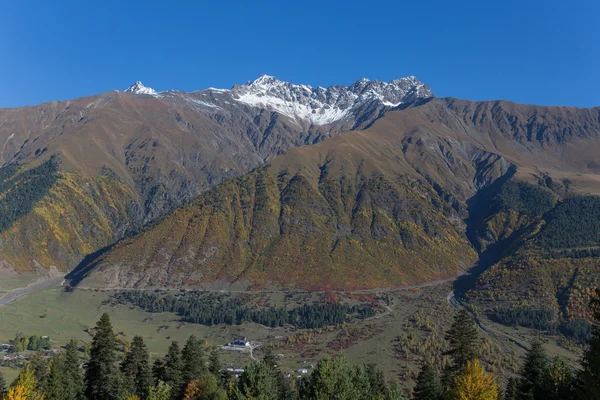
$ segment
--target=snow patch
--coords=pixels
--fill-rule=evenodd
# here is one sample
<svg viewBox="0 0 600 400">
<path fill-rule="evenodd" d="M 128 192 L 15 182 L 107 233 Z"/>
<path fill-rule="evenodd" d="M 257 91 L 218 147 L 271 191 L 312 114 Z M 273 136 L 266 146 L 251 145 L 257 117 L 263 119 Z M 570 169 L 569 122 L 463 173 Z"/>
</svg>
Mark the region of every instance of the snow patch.
<svg viewBox="0 0 600 400">
<path fill-rule="evenodd" d="M 158 93 L 153 89 L 149 87 L 144 86 L 141 81 L 137 81 L 132 85 L 124 91 L 128 93 L 141 94 L 154 96 L 158 96 Z"/>
</svg>

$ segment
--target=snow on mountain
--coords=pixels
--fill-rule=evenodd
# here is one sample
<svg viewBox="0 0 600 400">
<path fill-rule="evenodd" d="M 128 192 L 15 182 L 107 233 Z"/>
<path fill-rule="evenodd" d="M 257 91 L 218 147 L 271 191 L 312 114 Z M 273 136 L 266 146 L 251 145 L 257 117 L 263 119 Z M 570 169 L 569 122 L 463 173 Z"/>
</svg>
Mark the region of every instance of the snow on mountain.
<svg viewBox="0 0 600 400">
<path fill-rule="evenodd" d="M 328 88 L 319 87 L 315 88 L 307 85 L 300 85 L 279 81 L 274 76 L 262 75 L 254 81 L 235 87 L 231 90 L 234 100 L 243 103 L 272 110 L 293 119 L 307 122 L 317 125 L 323 125 L 328 124 L 351 117 L 355 109 L 369 103 L 374 103 L 389 107 L 395 107 L 403 103 L 423 98 L 433 97 L 433 93 L 422 83 L 413 76 L 395 80 L 390 82 L 372 81 L 363 78 L 350 86 L 332 86 Z"/>
<path fill-rule="evenodd" d="M 125 92 L 165 98 L 179 98 L 213 112 L 226 108 L 230 109 L 235 104 L 265 109 L 279 113 L 301 124 L 325 125 L 340 121 L 354 121 L 364 108 L 383 107 L 393 108 L 405 103 L 434 96 L 428 87 L 413 76 L 385 82 L 363 78 L 349 86 L 331 86 L 327 88 L 283 82 L 270 75 L 262 75 L 255 80 L 247 82 L 240 86 L 236 85 L 231 89 L 210 88 L 189 93 L 175 91 L 157 92 L 139 82 L 129 87 Z"/>
<path fill-rule="evenodd" d="M 149 87 L 144 86 L 141 81 L 137 81 L 132 85 L 125 90 L 125 92 L 137 94 L 144 94 L 148 95 L 157 96 L 158 94 L 155 90 Z"/>
</svg>

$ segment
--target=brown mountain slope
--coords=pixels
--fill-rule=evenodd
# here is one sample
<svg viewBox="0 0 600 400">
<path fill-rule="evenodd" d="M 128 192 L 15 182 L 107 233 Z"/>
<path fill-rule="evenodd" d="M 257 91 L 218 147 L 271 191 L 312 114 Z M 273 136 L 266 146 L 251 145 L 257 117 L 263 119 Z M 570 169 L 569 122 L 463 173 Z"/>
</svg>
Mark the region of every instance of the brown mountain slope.
<svg viewBox="0 0 600 400">
<path fill-rule="evenodd" d="M 168 211 L 190 200 L 219 183 L 248 171 L 264 163 L 266 159 L 296 146 L 318 142 L 354 127 L 359 128 L 367 125 L 391 108 L 376 99 L 363 101 L 341 120 L 318 124 L 274 111 L 263 104 L 254 105 L 236 101 L 237 91 L 207 90 L 190 93 L 172 91 L 154 95 L 115 91 L 71 101 L 46 103 L 39 106 L 0 110 L 0 169 L 16 167 L 21 173 L 44 164 L 54 156 L 59 160 L 58 180 L 35 204 L 28 204 L 28 213 L 20 214 L 0 230 L 0 264 L 6 269 L 21 271 L 41 271 L 52 268 L 64 271 L 72 269 L 88 254 L 102 248 Z M 409 97 L 416 99 L 431 93 L 422 89 L 420 93 L 409 92 Z M 401 91 L 399 96 L 412 85 L 422 85 L 412 78 Z M 245 86 L 238 90 L 253 89 Z"/>
<path fill-rule="evenodd" d="M 505 102 L 471 102 L 437 98 L 425 104 L 388 113 L 365 131 L 347 133 L 318 144 L 291 150 L 287 155 L 273 159 L 270 166 L 222 185 L 162 221 L 139 236 L 125 241 L 95 261 L 88 282 L 103 286 L 178 286 L 216 280 L 293 285 L 309 288 L 350 288 L 389 286 L 416 283 L 452 275 L 468 266 L 475 254 L 466 238 L 464 220 L 468 215 L 466 201 L 502 177 L 507 178 L 516 173 L 517 177 L 534 181 L 549 176 L 570 177 L 562 186 L 562 191 L 583 191 L 592 186 L 596 171 L 593 150 L 600 149 L 599 110 L 523 106 Z"/>
</svg>

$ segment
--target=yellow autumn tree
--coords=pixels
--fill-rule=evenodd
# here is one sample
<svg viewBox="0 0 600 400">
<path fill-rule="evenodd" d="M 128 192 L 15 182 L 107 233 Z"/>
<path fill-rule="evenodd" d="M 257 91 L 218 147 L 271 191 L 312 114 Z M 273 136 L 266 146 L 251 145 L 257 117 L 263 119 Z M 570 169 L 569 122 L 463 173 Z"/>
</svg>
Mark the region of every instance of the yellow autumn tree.
<svg viewBox="0 0 600 400">
<path fill-rule="evenodd" d="M 2 399 L 5 400 L 26 400 L 28 399 L 29 391 L 22 385 L 18 385 L 11 387 L 8 392 L 4 395 Z"/>
<path fill-rule="evenodd" d="M 131 395 L 127 397 L 126 400 L 141 400 L 139 396 L 137 395 Z"/>
<path fill-rule="evenodd" d="M 494 375 L 485 371 L 477 358 L 468 362 L 462 373 L 455 378 L 454 383 L 454 387 L 449 396 L 449 400 L 497 400 L 499 391 L 497 381 Z"/>
<path fill-rule="evenodd" d="M 26 367 L 19 375 L 3 398 L 3 400 L 43 400 L 44 397 L 42 393 L 36 391 L 36 381 L 35 377 L 30 369 Z"/>
</svg>

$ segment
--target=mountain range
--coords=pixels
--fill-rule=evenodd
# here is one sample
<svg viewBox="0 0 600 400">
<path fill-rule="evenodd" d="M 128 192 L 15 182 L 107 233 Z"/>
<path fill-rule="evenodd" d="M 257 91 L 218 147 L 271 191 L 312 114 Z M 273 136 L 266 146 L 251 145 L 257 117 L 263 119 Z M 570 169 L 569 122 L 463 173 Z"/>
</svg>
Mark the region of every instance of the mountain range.
<svg viewBox="0 0 600 400">
<path fill-rule="evenodd" d="M 31 271 L 55 274 L 69 271 L 73 283 L 88 287 L 143 288 L 212 286 L 225 288 L 234 284 L 248 289 L 285 288 L 316 290 L 351 290 L 414 285 L 458 276 L 474 265 L 474 273 L 456 281 L 458 294 L 500 320 L 509 318 L 502 307 L 521 308 L 520 320 L 537 321 L 548 315 L 563 329 L 575 329 L 573 324 L 585 318 L 586 288 L 599 283 L 600 213 L 600 108 L 545 107 L 500 101 L 472 101 L 435 97 L 428 86 L 411 77 L 385 82 L 362 79 L 349 86 L 316 87 L 287 83 L 266 75 L 230 89 L 208 89 L 189 93 L 177 91 L 157 92 L 138 81 L 128 89 L 74 100 L 0 111 L 1 170 L 0 201 L 4 217 L 0 224 L 0 253 L 4 273 Z"/>
</svg>

